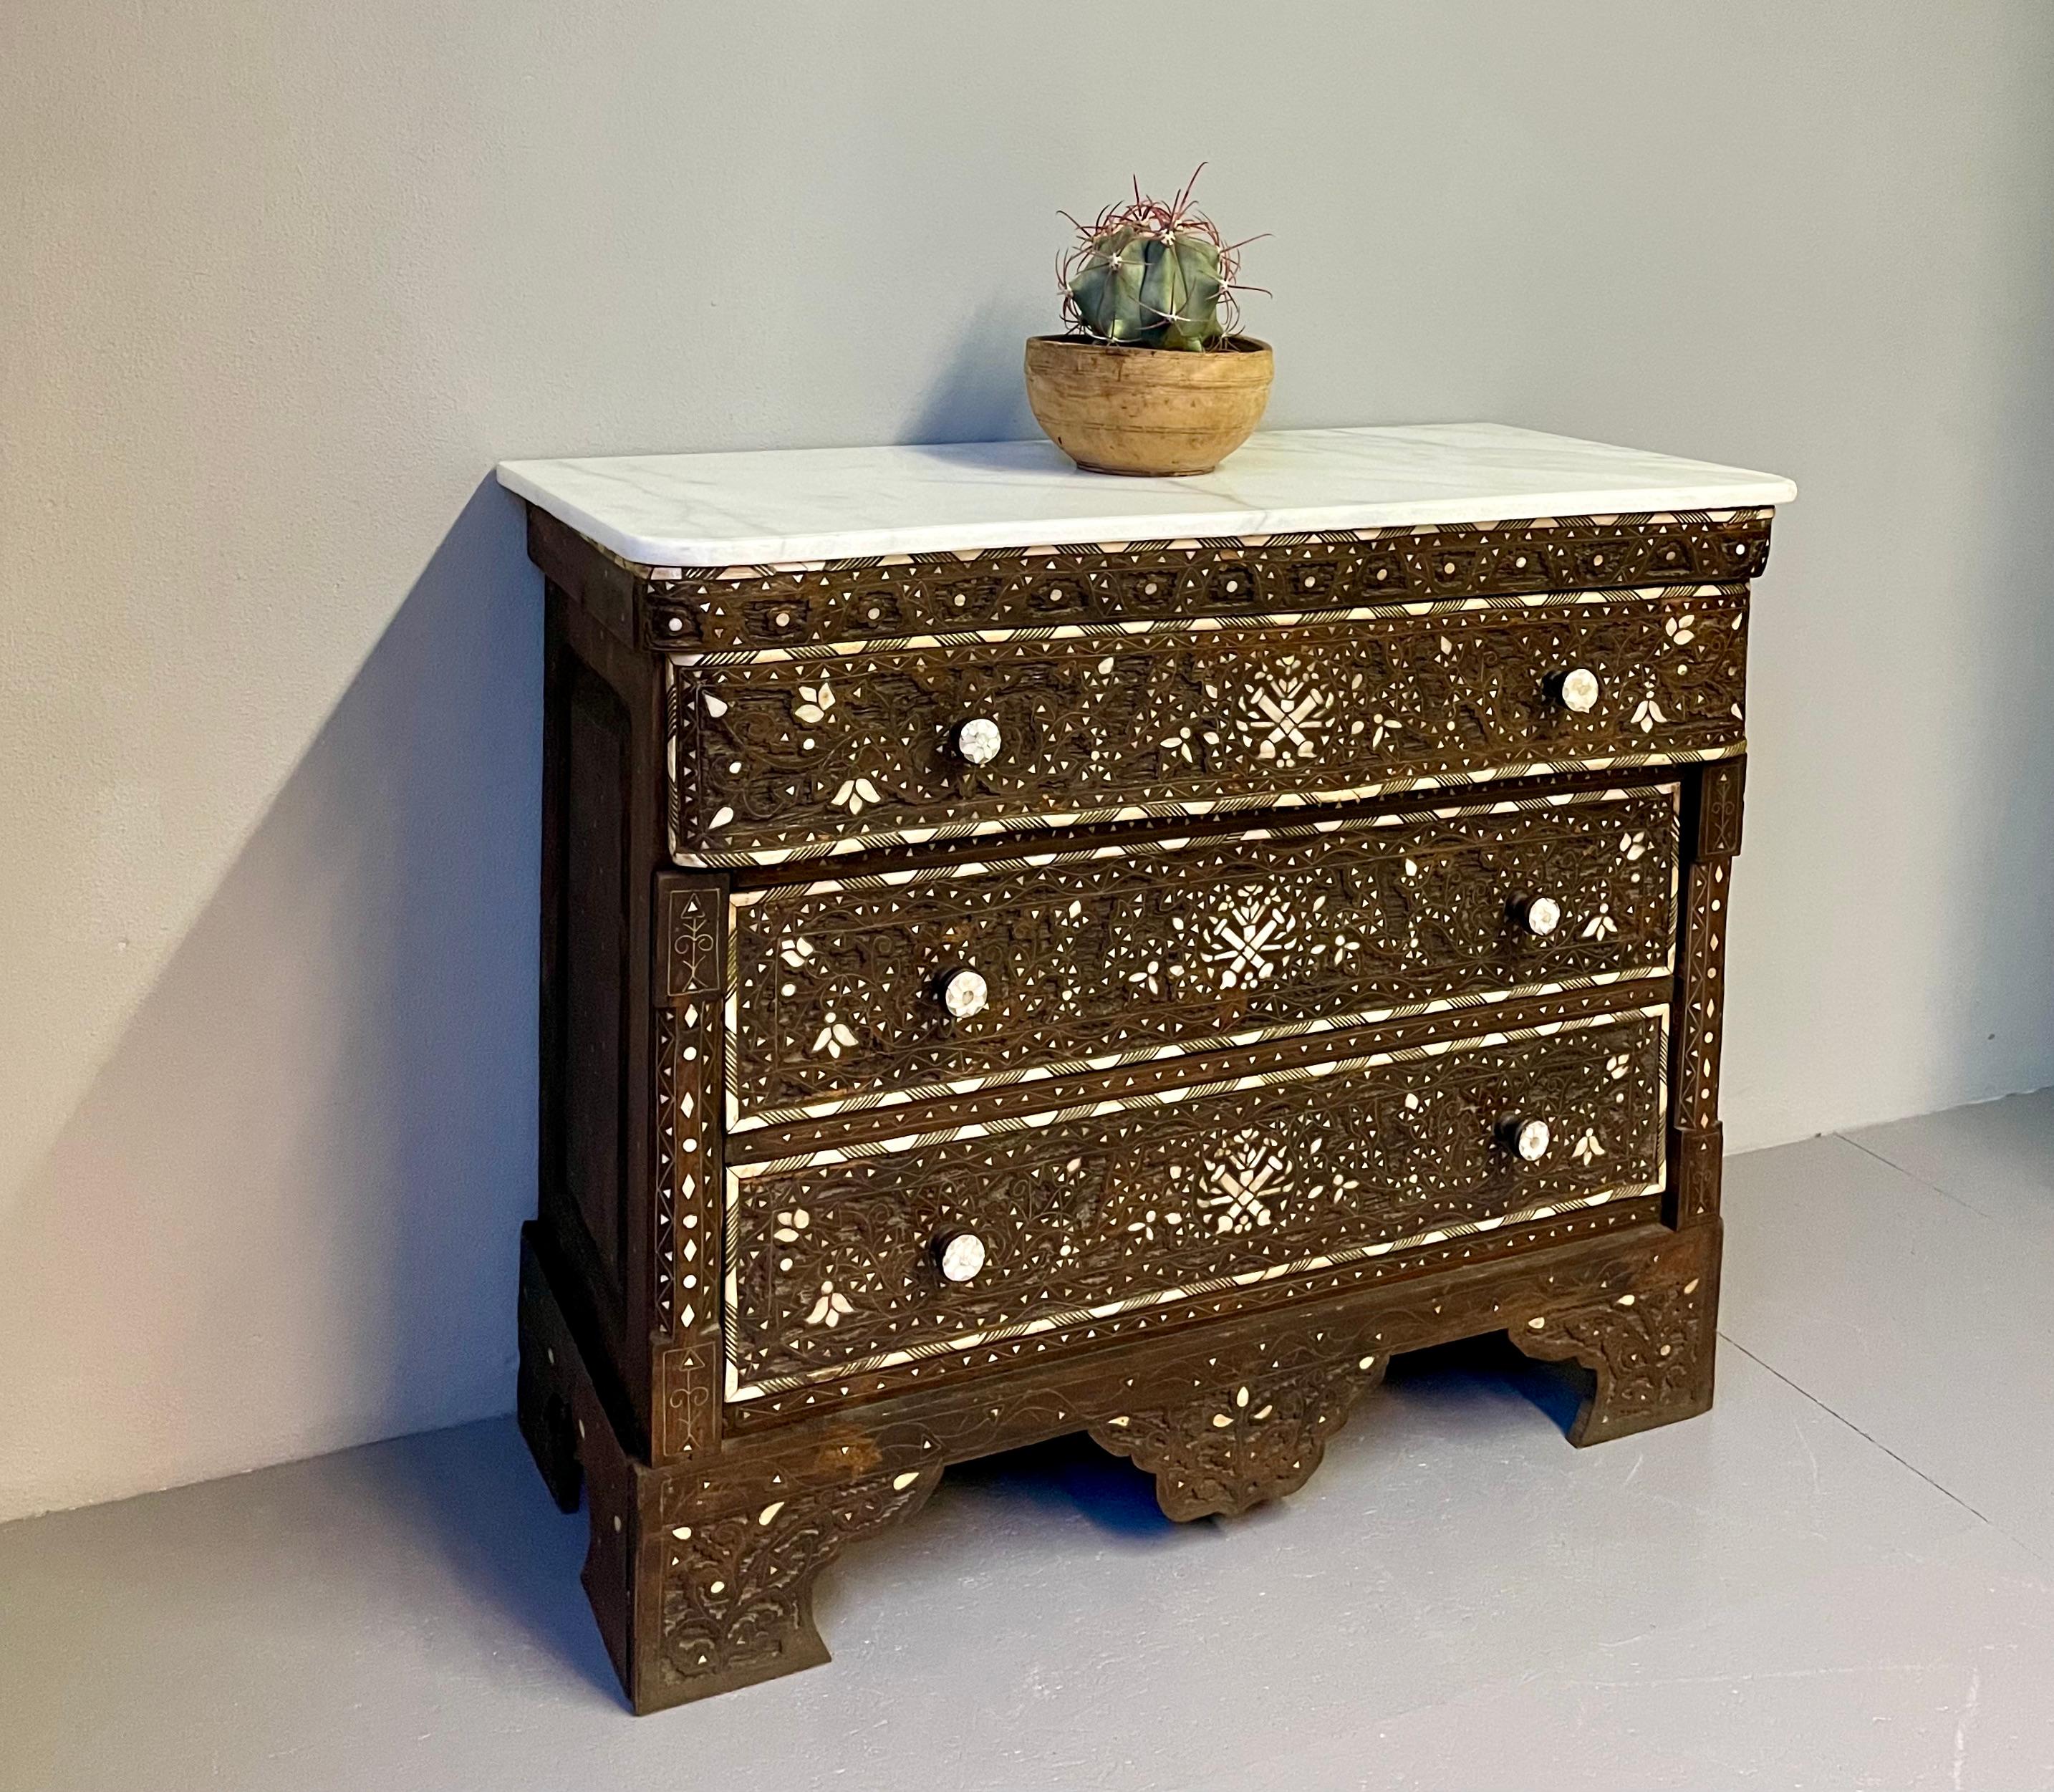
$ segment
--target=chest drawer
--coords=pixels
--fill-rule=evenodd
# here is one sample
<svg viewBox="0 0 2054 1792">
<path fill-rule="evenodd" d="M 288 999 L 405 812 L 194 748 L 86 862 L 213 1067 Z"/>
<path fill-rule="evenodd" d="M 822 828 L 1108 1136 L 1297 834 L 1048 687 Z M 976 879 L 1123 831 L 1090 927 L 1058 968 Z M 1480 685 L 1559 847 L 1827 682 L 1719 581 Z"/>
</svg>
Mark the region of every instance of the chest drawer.
<svg viewBox="0 0 2054 1792">
<path fill-rule="evenodd" d="M 1389 791 L 1584 766 L 1717 754 L 1741 741 L 1745 596 L 1742 589 L 1699 587 L 1679 591 L 1400 606 L 1274 626 L 1182 622 L 1159 629 L 1010 631 L 895 647 L 679 657 L 670 662 L 673 849 L 686 863 L 761 862 L 1018 829 L 1364 798 Z"/>
<path fill-rule="evenodd" d="M 1179 1053 L 1217 1050 L 1484 998 L 1667 973 L 1673 961 L 1678 787 L 1661 786 L 1067 850 L 740 891 L 730 907 L 726 1089 L 731 1129 L 976 1089 Z"/>
<path fill-rule="evenodd" d="M 729 1168 L 726 1223 L 728 1398 L 739 1401 L 860 1369 L 878 1369 L 1234 1286 L 1249 1286 L 1659 1188 L 1662 1181 L 1666 1008 L 1648 1009 L 1242 1077 L 1119 1106 L 1104 1103 Z"/>
</svg>

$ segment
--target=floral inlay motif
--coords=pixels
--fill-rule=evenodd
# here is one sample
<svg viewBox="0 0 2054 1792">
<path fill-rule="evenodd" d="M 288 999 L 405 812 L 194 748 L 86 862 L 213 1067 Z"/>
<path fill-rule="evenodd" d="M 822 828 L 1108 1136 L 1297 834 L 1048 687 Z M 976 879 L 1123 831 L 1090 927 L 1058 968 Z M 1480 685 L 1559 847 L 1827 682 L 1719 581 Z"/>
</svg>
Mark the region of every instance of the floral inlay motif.
<svg viewBox="0 0 2054 1792">
<path fill-rule="evenodd" d="M 831 1057 L 839 1058 L 844 1050 L 855 1046 L 858 1042 L 856 1033 L 831 1010 L 824 1014 L 823 1023 L 812 1043 L 811 1050 L 816 1056 L 824 1052 Z"/>
<path fill-rule="evenodd" d="M 1281 1275 L 1314 1253 L 1446 1233 L 1546 1206 L 1584 1209 L 1608 1191 L 1658 1184 L 1664 1163 L 1662 1102 L 1666 1061 L 1666 1008 L 1491 1044 L 1417 1052 L 1371 1068 L 1356 1062 L 1266 1073 L 1249 1086 L 1203 1090 L 1108 1110 L 1098 1104 L 994 1124 L 966 1120 L 958 1129 L 730 1172 L 736 1204 L 728 1219 L 737 1293 L 726 1316 L 737 1384 L 771 1394 L 858 1360 L 912 1360 L 947 1349 L 958 1336 L 999 1337 L 1045 1316 L 1123 1302 L 1153 1307 L 1167 1292 L 1230 1277 Z M 1567 1148 L 1539 1164 L 1521 1164 L 1498 1140 L 1507 1105 L 1544 1117 Z M 970 1230 L 987 1246 L 989 1266 L 972 1282 L 951 1284 L 935 1271 L 934 1240 Z"/>
<path fill-rule="evenodd" d="M 1207 939 L 1201 951 L 1223 990 L 1268 981 L 1276 975 L 1281 955 L 1289 947 L 1297 928 L 1293 911 L 1278 901 L 1274 884 L 1254 884 L 1233 890 L 1206 923 Z"/>
<path fill-rule="evenodd" d="M 878 887 L 829 882 L 773 889 L 734 908 L 730 944 L 737 979 L 728 1081 L 731 1117 L 742 1125 L 811 1102 L 870 1100 L 929 1081 L 1011 1080 L 1037 1064 L 1221 1038 L 1238 1043 L 1391 1006 L 1666 967 L 1675 936 L 1672 881 L 1677 821 L 1674 788 L 1662 786 L 1508 811 L 1486 805 L 1392 825 L 1272 828 L 1260 833 L 1060 854 Z M 950 1018 L 935 992 L 951 970 L 973 963 L 988 980 L 989 1004 L 972 1018 Z M 1537 888 L 1550 892 L 1570 920 L 1543 940 L 1508 920 L 1511 898 Z"/>
<path fill-rule="evenodd" d="M 1492 605 L 1422 614 L 1383 610 L 1328 620 L 1108 636 L 1057 632 L 926 648 L 794 649 L 792 656 L 675 663 L 674 825 L 680 853 L 759 861 L 831 853 L 936 829 L 979 831 L 1042 825 L 1054 816 L 1130 818 L 1362 796 L 1535 766 L 1642 754 L 1697 756 L 1736 748 L 1745 671 L 1744 593 L 1701 585 L 1676 598 L 1632 593 L 1597 601 Z M 1542 668 L 1587 666 L 1609 696 L 1589 715 L 1565 710 Z M 946 746 L 954 730 L 969 716 L 990 719 L 1006 744 L 991 763 L 969 766 Z"/>
<path fill-rule="evenodd" d="M 829 800 L 832 806 L 846 809 L 852 816 L 859 815 L 864 807 L 879 805 L 885 800 L 870 778 L 859 776 L 844 780 Z"/>
<path fill-rule="evenodd" d="M 832 1329 L 839 1325 L 842 1318 L 854 1311 L 852 1304 L 845 1294 L 836 1289 L 833 1282 L 830 1279 L 821 1282 L 818 1297 L 805 1318 L 805 1323 L 809 1326 L 824 1326 Z"/>
<path fill-rule="evenodd" d="M 1289 1162 L 1273 1140 L 1257 1129 L 1242 1129 L 1226 1140 L 1219 1155 L 1206 1164 L 1203 1183 L 1210 1192 L 1200 1196 L 1198 1205 L 1210 1212 L 1215 1228 L 1220 1233 L 1241 1233 L 1273 1223 L 1273 1207 L 1290 1191 Z"/>
<path fill-rule="evenodd" d="M 1335 700 L 1332 693 L 1317 686 L 1312 670 L 1294 655 L 1279 657 L 1268 680 L 1249 686 L 1243 693 L 1243 733 L 1253 742 L 1258 760 L 1307 760 L 1314 757 Z"/>
<path fill-rule="evenodd" d="M 1183 1224 L 1184 1215 L 1179 1211 L 1167 1209 L 1159 1212 L 1155 1208 L 1150 1208 L 1127 1224 L 1126 1231 L 1145 1243 L 1156 1243 L 1159 1235 L 1167 1238 Z"/>
<path fill-rule="evenodd" d="M 835 698 L 827 674 L 823 673 L 816 685 L 809 686 L 802 684 L 797 687 L 797 700 L 793 707 L 794 719 L 803 724 L 813 725 L 825 720 L 834 706 Z"/>
</svg>

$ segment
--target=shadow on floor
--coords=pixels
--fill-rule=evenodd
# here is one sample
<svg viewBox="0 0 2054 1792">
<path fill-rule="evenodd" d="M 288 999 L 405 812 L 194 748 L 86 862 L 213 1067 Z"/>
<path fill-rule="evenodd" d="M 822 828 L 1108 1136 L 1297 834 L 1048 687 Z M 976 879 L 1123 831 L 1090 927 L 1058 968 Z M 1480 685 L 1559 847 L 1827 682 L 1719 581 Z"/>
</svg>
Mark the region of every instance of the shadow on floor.
<svg viewBox="0 0 2054 1792">
<path fill-rule="evenodd" d="M 1103 1532 L 1144 1539 L 1182 1529 L 1163 1514 L 1155 1500 L 1153 1478 L 1101 1449 L 1080 1432 L 954 1467 L 949 1470 L 944 1487 L 975 1491 L 1010 1507 L 1054 1513 L 1078 1512 Z M 1386 1379 L 1411 1397 L 1453 1407 L 1498 1405 L 1508 1389 L 1529 1402 L 1566 1434 L 1588 1388 L 1589 1376 L 1576 1365 L 1537 1361 L 1525 1356 L 1501 1332 L 1398 1357 Z M 1352 1425 L 1367 1431 L 1375 1425 L 1375 1394 L 1358 1405 Z"/>
<path fill-rule="evenodd" d="M 1592 1384 L 1590 1373 L 1572 1362 L 1547 1362 L 1525 1357 L 1501 1331 L 1393 1357 L 1386 1384 L 1448 1405 L 1496 1403 L 1508 1388 L 1537 1408 L 1566 1436 Z"/>
<path fill-rule="evenodd" d="M 586 1550 L 588 1520 L 583 1509 L 569 1516 L 557 1511 L 511 1416 L 409 1437 L 352 1452 L 348 1457 L 365 1499 L 378 1506 L 380 1520 L 445 1563 L 470 1595 L 621 1709 L 626 1703 L 591 1613 L 580 1577 Z"/>
<path fill-rule="evenodd" d="M 1077 1511 L 1101 1530 L 1125 1537 L 1141 1538 L 1172 1531 L 1177 1528 L 1156 1504 L 1154 1479 L 1123 1459 L 1111 1455 L 1080 1432 L 958 1465 L 949 1469 L 945 1483 L 962 1489 L 974 1488 L 1009 1505 L 1041 1511 Z"/>
<path fill-rule="evenodd" d="M 380 1524 L 443 1562 L 471 1597 L 616 1707 L 625 1705 L 579 1581 L 588 1538 L 586 1514 L 557 1513 L 510 1416 L 407 1438 L 351 1453 L 352 1473 Z M 1074 1514 L 1104 1536 L 1150 1551 L 1217 1528 L 1218 1520 L 1181 1526 L 1159 1510 L 1152 1478 L 1077 1433 L 950 1468 L 937 1499 L 969 1498 L 1003 1529 L 1059 1527 Z M 1409 1354 L 1393 1361 L 1387 1383 L 1408 1400 L 1458 1411 L 1503 1407 L 1508 1390 L 1525 1399 L 1564 1431 L 1578 1409 L 1581 1370 L 1526 1359 L 1500 1334 Z M 891 1575 L 897 1552 L 921 1550 L 918 1524 L 868 1542 L 852 1554 L 863 1577 Z M 821 1620 L 830 1636 L 839 1615 L 841 1564 L 823 1577 Z M 1381 1395 L 1372 1392 L 1357 1408 L 1351 1429 L 1373 1435 Z"/>
</svg>

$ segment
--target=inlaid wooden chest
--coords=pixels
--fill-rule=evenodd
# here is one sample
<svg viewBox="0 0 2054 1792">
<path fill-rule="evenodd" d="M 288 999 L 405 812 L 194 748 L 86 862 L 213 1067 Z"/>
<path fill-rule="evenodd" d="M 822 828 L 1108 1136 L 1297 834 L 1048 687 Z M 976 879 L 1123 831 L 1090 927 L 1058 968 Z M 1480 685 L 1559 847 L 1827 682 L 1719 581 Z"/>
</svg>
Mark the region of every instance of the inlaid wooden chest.
<svg viewBox="0 0 2054 1792">
<path fill-rule="evenodd" d="M 1719 1258 L 1718 1071 L 1729 869 L 1739 845 L 1749 597 L 1787 481 L 1489 426 L 1271 434 L 1203 479 L 1123 481 L 1075 472 L 1046 444 L 508 463 L 547 589 L 539 1207 L 522 1252 L 520 1421 L 565 1509 L 587 1490 L 593 1534 L 584 1582 L 632 1703 L 647 1711 L 824 1660 L 809 1609 L 813 1577 L 846 1542 L 915 1511 L 950 1462 L 1080 1430 L 1151 1472 L 1173 1518 L 1234 1513 L 1297 1488 L 1392 1354 L 1487 1331 L 1590 1372 L 1575 1443 L 1692 1416 L 1710 1404 Z"/>
</svg>

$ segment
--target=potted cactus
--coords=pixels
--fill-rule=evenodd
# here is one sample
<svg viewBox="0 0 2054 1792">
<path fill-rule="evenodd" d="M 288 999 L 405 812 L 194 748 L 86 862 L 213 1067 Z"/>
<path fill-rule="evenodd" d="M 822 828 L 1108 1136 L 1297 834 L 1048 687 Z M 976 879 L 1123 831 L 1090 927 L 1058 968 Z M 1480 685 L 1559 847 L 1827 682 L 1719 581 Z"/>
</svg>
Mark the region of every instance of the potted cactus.
<svg viewBox="0 0 2054 1792">
<path fill-rule="evenodd" d="M 1251 435 L 1265 406 L 1274 368 L 1269 346 L 1237 333 L 1238 250 L 1190 202 L 1197 175 L 1168 203 L 1143 196 L 1136 181 L 1132 201 L 1108 207 L 1088 225 L 1069 219 L 1078 235 L 1059 266 L 1067 333 L 1029 338 L 1025 350 L 1029 403 L 1042 428 L 1080 467 L 1126 475 L 1188 475 L 1209 472 Z"/>
</svg>

